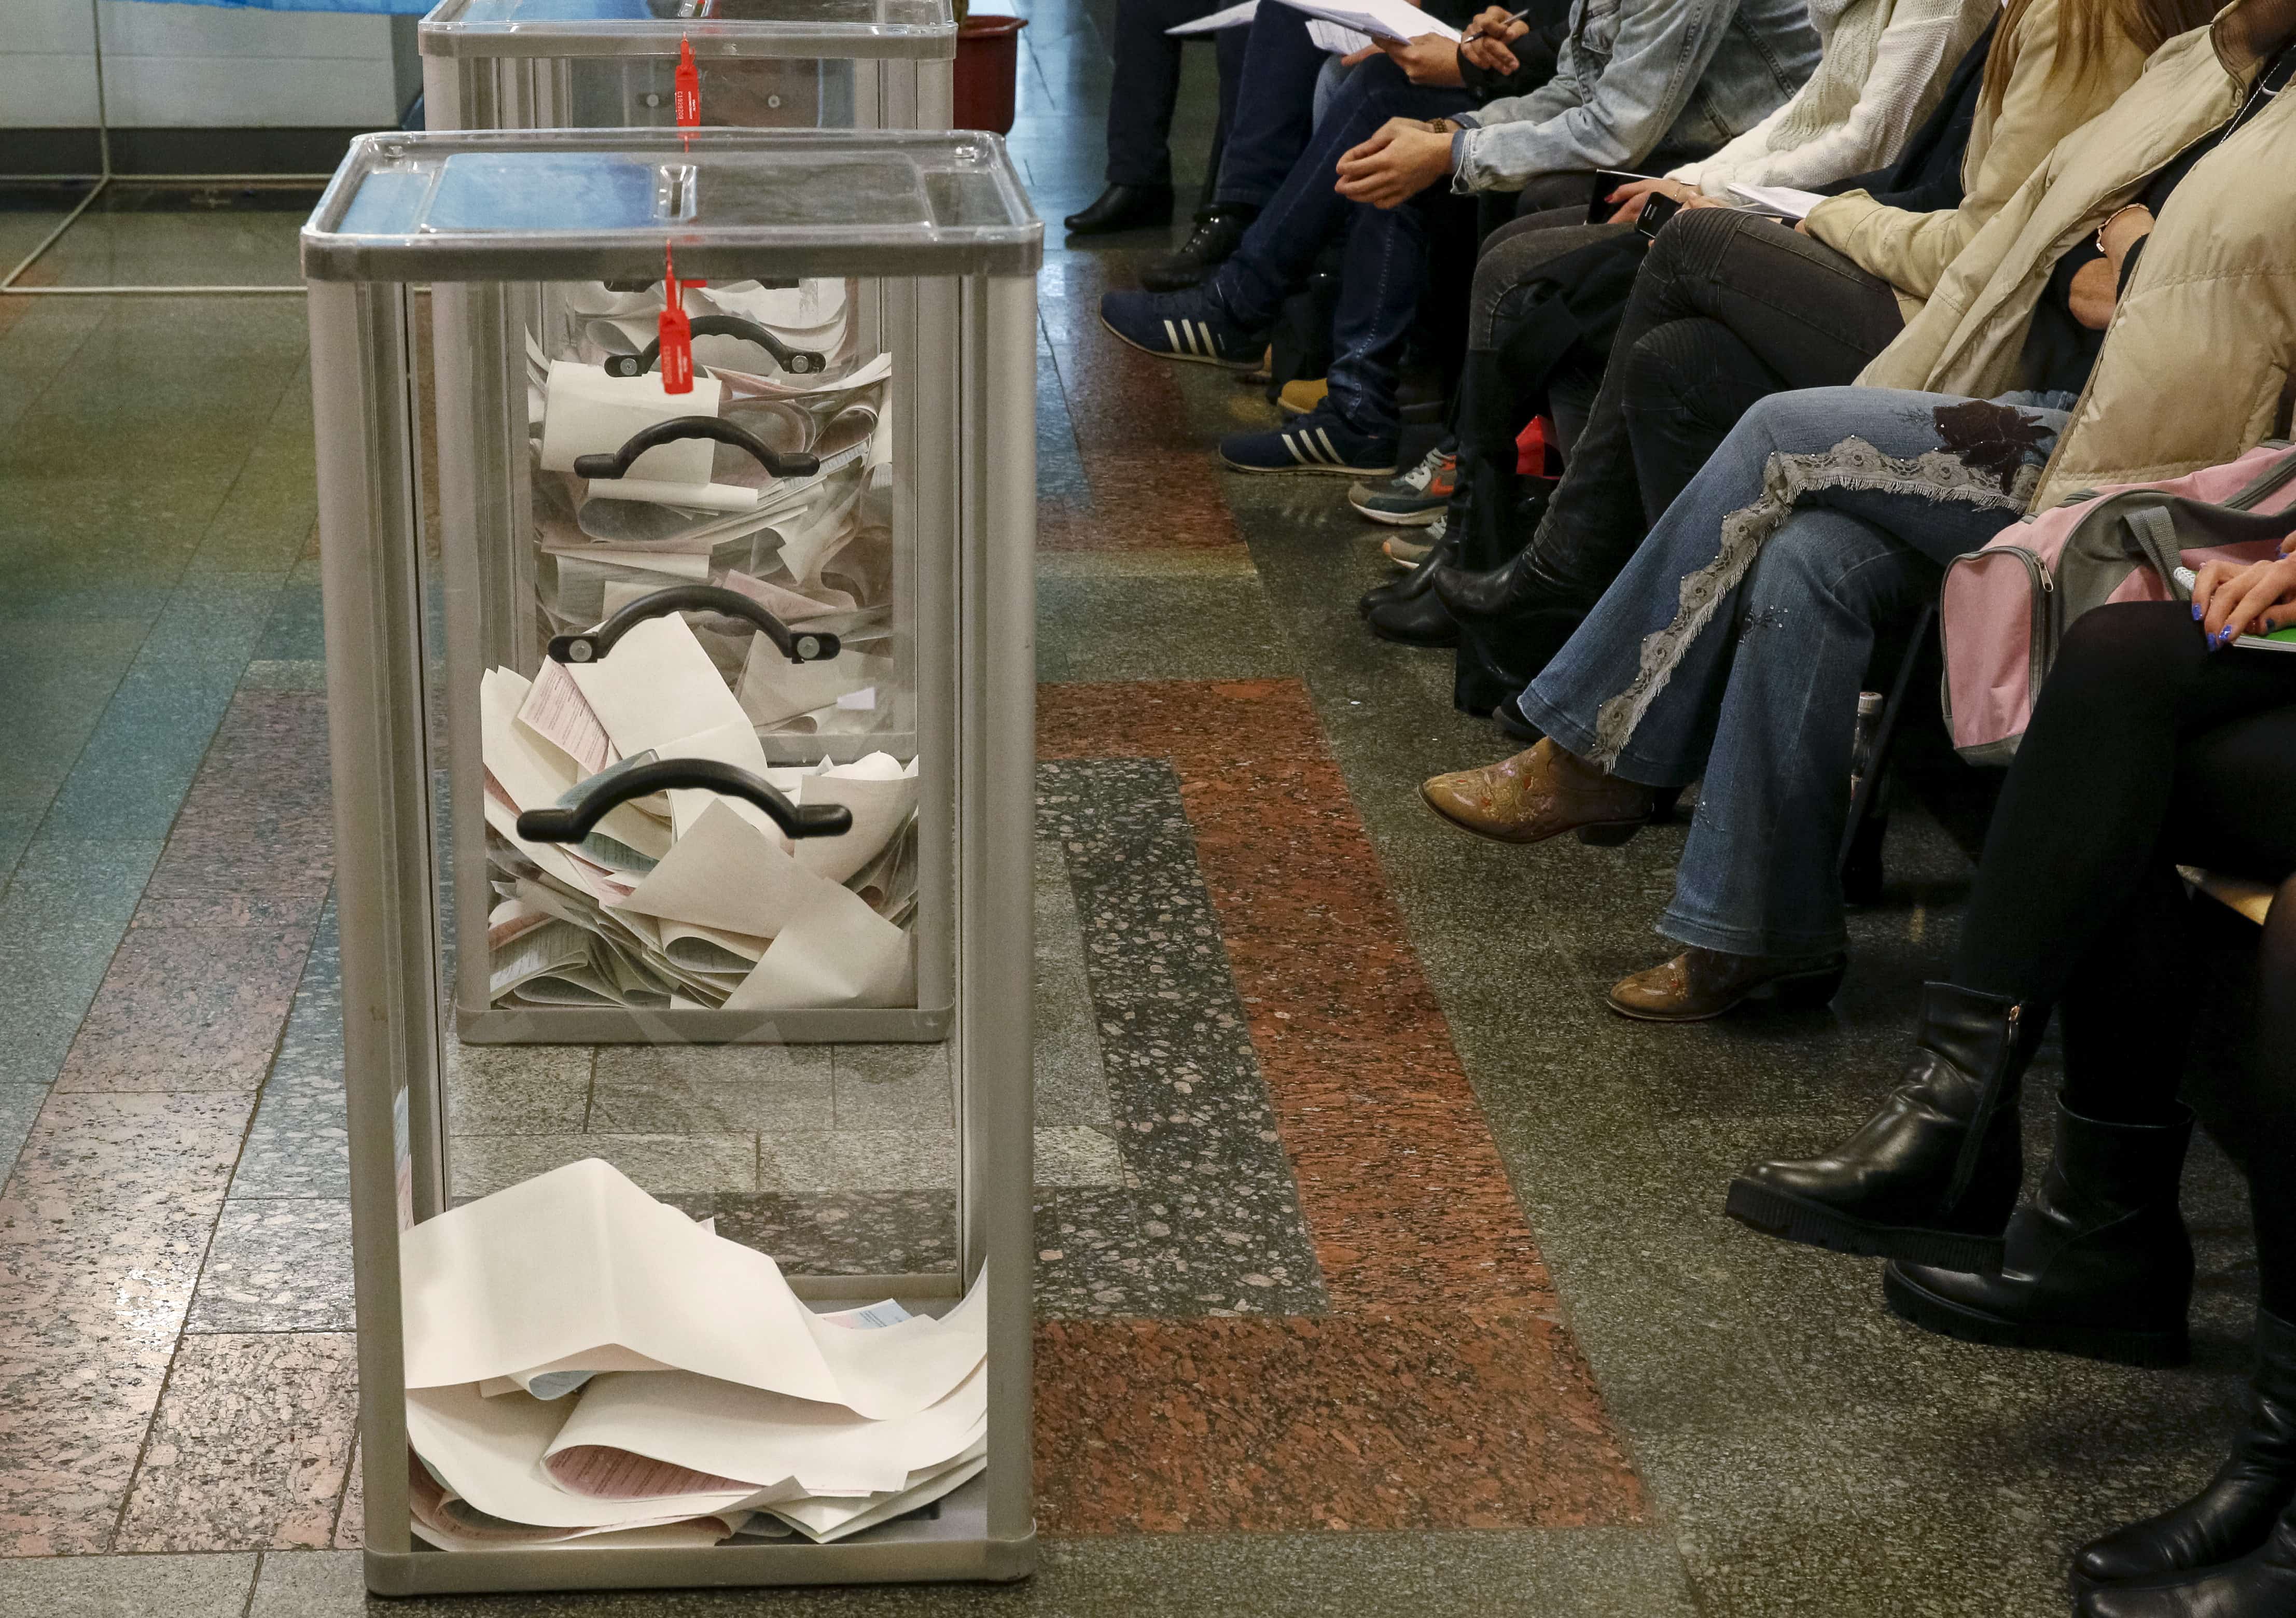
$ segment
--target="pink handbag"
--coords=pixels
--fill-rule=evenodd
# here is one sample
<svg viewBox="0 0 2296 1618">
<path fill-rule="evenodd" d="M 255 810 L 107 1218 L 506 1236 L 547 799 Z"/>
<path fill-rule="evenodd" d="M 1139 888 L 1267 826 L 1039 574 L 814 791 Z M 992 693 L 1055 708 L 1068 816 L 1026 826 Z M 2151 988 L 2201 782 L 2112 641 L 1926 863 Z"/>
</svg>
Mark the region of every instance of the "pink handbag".
<svg viewBox="0 0 2296 1618">
<path fill-rule="evenodd" d="M 2169 480 L 2087 490 L 2011 527 L 1984 547 L 1954 561 L 1945 574 L 1939 615 L 1945 664 L 1942 697 L 1956 750 L 1970 762 L 2006 766 L 2030 719 L 2033 703 L 2070 624 L 2094 607 L 2114 602 L 2186 599 L 2170 578 L 2175 569 L 2223 558 L 2246 563 L 2271 557 L 2296 522 L 2296 448 L 2275 440 L 2227 463 Z"/>
</svg>

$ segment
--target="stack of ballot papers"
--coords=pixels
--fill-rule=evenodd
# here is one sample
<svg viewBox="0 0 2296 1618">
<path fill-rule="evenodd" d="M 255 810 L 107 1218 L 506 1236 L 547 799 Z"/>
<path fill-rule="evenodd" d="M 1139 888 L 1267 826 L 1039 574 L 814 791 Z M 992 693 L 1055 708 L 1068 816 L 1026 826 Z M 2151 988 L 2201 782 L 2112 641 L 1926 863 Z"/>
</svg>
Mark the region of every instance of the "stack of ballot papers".
<svg viewBox="0 0 2296 1618">
<path fill-rule="evenodd" d="M 1361 37 L 1365 45 L 1383 39 L 1402 42 L 1430 35 L 1455 42 L 1461 38 L 1460 29 L 1410 4 L 1408 0 L 1283 0 L 1284 4 L 1316 19 Z M 1316 41 L 1321 48 L 1332 49 L 1334 35 L 1320 34 Z"/>
<path fill-rule="evenodd" d="M 716 1007 L 734 1010 L 914 1005 L 917 764 L 879 751 L 846 763 L 768 767 L 755 716 L 798 709 L 849 678 L 872 678 L 866 650 L 816 664 L 790 664 L 763 635 L 752 636 L 738 694 L 680 614 L 637 623 L 602 659 L 583 665 L 545 661 L 533 680 L 500 667 L 483 676 L 480 694 L 488 858 L 493 903 L 488 917 L 492 1003 L 517 1006 Z M 639 764 L 685 758 L 733 764 L 768 781 L 796 804 L 842 804 L 853 816 L 847 834 L 793 841 L 753 804 L 700 789 L 674 791 L 617 806 L 579 844 L 530 842 L 517 834 L 521 812 L 570 803 L 601 776 Z"/>
<path fill-rule="evenodd" d="M 576 1162 L 413 1227 L 402 1235 L 401 1258 L 414 1532 L 448 1550 L 567 1545 L 709 1546 L 739 1534 L 837 1540 L 930 1504 L 983 1470 L 986 1441 L 986 1286 L 980 1284 L 943 1318 L 914 1316 L 896 1302 L 817 1315 L 797 1298 L 770 1256 L 726 1240 L 651 1196 L 602 1160 Z"/>
</svg>

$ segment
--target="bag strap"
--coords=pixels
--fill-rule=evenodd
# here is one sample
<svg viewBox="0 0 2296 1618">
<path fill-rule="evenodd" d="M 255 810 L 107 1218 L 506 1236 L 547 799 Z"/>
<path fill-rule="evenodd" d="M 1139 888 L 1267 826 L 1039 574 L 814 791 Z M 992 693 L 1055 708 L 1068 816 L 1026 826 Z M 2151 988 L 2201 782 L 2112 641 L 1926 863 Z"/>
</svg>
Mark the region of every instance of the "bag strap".
<svg viewBox="0 0 2296 1618">
<path fill-rule="evenodd" d="M 2182 564 L 2182 549 L 2173 519 L 2165 507 L 2155 505 L 2135 509 L 2123 513 L 2123 522 L 2144 559 L 2179 599 L 2189 599 L 2188 594 L 2177 586 L 2175 575 Z"/>
</svg>

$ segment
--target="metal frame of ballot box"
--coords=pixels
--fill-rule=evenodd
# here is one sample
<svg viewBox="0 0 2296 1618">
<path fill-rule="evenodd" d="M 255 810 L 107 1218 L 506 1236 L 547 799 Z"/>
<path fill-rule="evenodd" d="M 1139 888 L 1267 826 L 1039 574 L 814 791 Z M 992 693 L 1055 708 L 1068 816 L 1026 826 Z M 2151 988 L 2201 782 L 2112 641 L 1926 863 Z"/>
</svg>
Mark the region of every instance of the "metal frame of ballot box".
<svg viewBox="0 0 2296 1618">
<path fill-rule="evenodd" d="M 309 305 L 332 739 L 369 1588 L 381 1594 L 1018 1579 L 1034 1569 L 1030 1465 L 1035 282 L 1043 231 L 996 136 L 701 129 L 377 135 L 357 139 L 301 235 Z M 444 944 L 469 826 L 440 812 L 441 782 L 474 779 L 474 680 L 490 654 L 536 655 L 500 566 L 524 519 L 507 490 L 524 481 L 526 406 L 516 386 L 537 284 L 659 276 L 667 242 L 682 275 L 715 278 L 864 277 L 877 285 L 878 333 L 902 381 L 892 407 L 895 535 L 906 531 L 914 571 L 920 822 L 940 818 L 947 858 L 920 862 L 920 896 L 941 895 L 948 1009 L 939 1033 L 914 1025 L 922 1011 L 659 1012 L 603 1037 L 670 1040 L 947 1039 L 954 1072 L 956 1154 L 954 1274 L 790 1277 L 800 1295 L 856 1301 L 890 1295 L 936 1314 L 972 1284 L 988 1286 L 988 1468 L 938 1507 L 827 1545 L 785 1541 L 688 1550 L 566 1547 L 447 1552 L 410 1532 L 400 1231 L 448 1206 L 442 1071 L 452 1029 Z M 439 526 L 427 533 L 414 287 L 429 286 L 437 344 Z M 581 185 L 538 183 L 585 160 L 660 172 L 650 218 L 639 185 L 613 189 L 603 224 Z M 508 218 L 446 203 L 460 173 L 492 174 Z M 553 227 L 586 201 L 592 218 Z"/>
<path fill-rule="evenodd" d="M 690 44 L 701 78 L 701 115 L 711 126 L 946 130 L 952 121 L 956 20 L 948 0 L 620 0 L 627 15 L 602 17 L 595 1 L 569 5 L 561 0 L 441 0 L 419 26 L 426 116 L 431 130 L 669 126 L 681 42 Z"/>
</svg>

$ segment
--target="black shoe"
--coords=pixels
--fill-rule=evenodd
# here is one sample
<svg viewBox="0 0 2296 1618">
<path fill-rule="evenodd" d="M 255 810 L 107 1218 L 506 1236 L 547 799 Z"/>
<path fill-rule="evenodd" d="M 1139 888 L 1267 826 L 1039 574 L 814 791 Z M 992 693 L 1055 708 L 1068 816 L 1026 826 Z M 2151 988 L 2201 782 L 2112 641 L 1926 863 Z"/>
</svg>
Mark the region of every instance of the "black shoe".
<svg viewBox="0 0 2296 1618">
<path fill-rule="evenodd" d="M 2002 1261 L 2003 1230 L 2017 1200 L 2021 1169 L 2017 1088 L 2046 1023 L 2011 1000 L 1948 984 L 1925 984 L 1915 1057 L 1886 1104 L 1835 1149 L 1814 1159 L 1760 1162 L 1733 1181 L 1725 1211 L 1765 1235 L 1829 1249 L 1974 1272 L 1997 1272 Z"/>
<path fill-rule="evenodd" d="M 1375 637 L 1393 643 L 1418 647 L 1442 648 L 1456 645 L 1459 630 L 1431 590 L 1422 592 L 1406 599 L 1382 604 L 1366 614 L 1366 622 Z"/>
<path fill-rule="evenodd" d="M 1464 651 L 1455 702 L 1470 713 L 1487 714 L 1534 680 L 1583 620 L 1588 604 L 1568 595 L 1536 569 L 1525 550 L 1497 569 L 1479 575 L 1446 568 L 1432 578 L 1431 589 L 1457 625 Z"/>
<path fill-rule="evenodd" d="M 2228 1459 L 2199 1494 L 2166 1512 L 2095 1540 L 2074 1553 L 2071 1575 L 2080 1613 L 2101 1618 L 2296 1611 L 2283 1606 L 2144 1605 L 2136 1591 L 2142 1583 L 2202 1569 L 2217 1575 L 2275 1539 L 2287 1539 L 2283 1516 L 2296 1500 L 2296 1326 L 2259 1310 L 2255 1331 L 2256 1368 L 2252 1376 L 2247 1416 Z M 2108 1588 L 2128 1590 L 2130 1604 L 2095 1605 Z"/>
<path fill-rule="evenodd" d="M 1171 292 L 1198 285 L 1233 254 L 1260 210 L 1248 205 L 1215 205 L 1197 211 L 1193 231 L 1177 251 L 1149 259 L 1139 270 L 1140 283 L 1149 291 Z"/>
<path fill-rule="evenodd" d="M 1439 520 L 1437 525 L 1430 530 L 1433 543 L 1425 557 L 1402 575 L 1367 591 L 1358 599 L 1359 614 L 1366 616 L 1383 605 L 1415 598 L 1430 590 L 1432 575 L 1437 569 L 1455 563 L 1457 550 Z"/>
<path fill-rule="evenodd" d="M 1159 186 L 1110 185 L 1092 204 L 1064 220 L 1065 228 L 1071 235 L 1090 235 L 1168 225 L 1173 214 L 1174 194 L 1170 185 Z"/>
<path fill-rule="evenodd" d="M 1512 740 L 1527 746 L 1543 738 L 1546 733 L 1523 712 L 1519 703 L 1520 692 L 1496 705 L 1492 711 L 1492 717 L 1498 729 Z M 1671 812 L 1674 799 L 1679 796 L 1678 789 L 1667 789 L 1660 794 L 1666 800 L 1666 813 L 1653 816 L 1653 819 L 1662 819 Z"/>
<path fill-rule="evenodd" d="M 2284 1512 L 2271 1524 L 2260 1546 L 2231 1560 L 2128 1582 L 2099 1585 L 2079 1591 L 2074 1603 L 2075 1618 L 2296 1618 L 2296 1515 Z"/>
<path fill-rule="evenodd" d="M 2046 1350 L 2152 1367 L 2183 1364 L 2188 1357 L 2186 1321 L 2194 1279 L 2193 1249 L 2177 1205 L 2178 1181 L 2192 1121 L 2189 1112 L 2173 1124 L 2146 1126 L 2110 1123 L 2077 1115 L 2059 1103 L 2052 1160 L 2033 1198 L 2018 1208 L 2007 1227 L 2001 1274 L 1988 1277 L 1892 1262 L 1884 1272 L 1884 1298 L 1891 1311 L 1918 1326 L 1962 1340 L 2005 1347 Z"/>
</svg>

